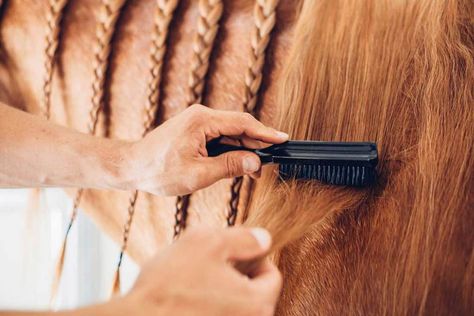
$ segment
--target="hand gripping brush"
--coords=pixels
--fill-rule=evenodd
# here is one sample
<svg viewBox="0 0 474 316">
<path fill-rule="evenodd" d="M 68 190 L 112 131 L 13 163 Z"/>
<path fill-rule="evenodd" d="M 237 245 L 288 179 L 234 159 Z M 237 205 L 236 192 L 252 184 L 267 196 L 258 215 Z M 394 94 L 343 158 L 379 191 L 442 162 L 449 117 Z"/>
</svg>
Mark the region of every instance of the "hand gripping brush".
<svg viewBox="0 0 474 316">
<path fill-rule="evenodd" d="M 226 152 L 238 150 L 252 151 L 259 156 L 262 164 L 268 164 L 270 163 L 279 164 L 279 173 L 282 178 L 287 179 L 296 178 L 294 179 L 316 180 L 333 185 L 339 185 L 359 187 L 367 186 L 373 183 L 376 179 L 376 172 L 375 168 L 378 161 L 378 156 L 376 144 L 368 142 L 333 142 L 311 141 L 299 141 L 293 140 L 280 144 L 276 144 L 263 149 L 252 149 L 220 143 L 220 139 L 218 138 L 211 141 L 207 144 L 207 149 L 209 157 L 214 157 Z"/>
</svg>

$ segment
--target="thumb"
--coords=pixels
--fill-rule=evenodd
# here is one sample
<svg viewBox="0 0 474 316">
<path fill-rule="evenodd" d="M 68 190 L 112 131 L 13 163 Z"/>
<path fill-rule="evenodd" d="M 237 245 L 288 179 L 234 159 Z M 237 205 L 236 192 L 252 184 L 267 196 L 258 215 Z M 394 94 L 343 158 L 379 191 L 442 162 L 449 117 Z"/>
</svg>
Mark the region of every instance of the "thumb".
<svg viewBox="0 0 474 316">
<path fill-rule="evenodd" d="M 217 181 L 223 178 L 229 178 L 242 176 L 247 174 L 251 174 L 256 172 L 260 169 L 261 165 L 260 158 L 256 154 L 246 151 L 232 151 L 220 155 L 216 157 L 209 157 L 205 159 L 213 166 L 209 168 L 211 173 L 210 176 L 214 178 L 214 181 Z"/>
</svg>

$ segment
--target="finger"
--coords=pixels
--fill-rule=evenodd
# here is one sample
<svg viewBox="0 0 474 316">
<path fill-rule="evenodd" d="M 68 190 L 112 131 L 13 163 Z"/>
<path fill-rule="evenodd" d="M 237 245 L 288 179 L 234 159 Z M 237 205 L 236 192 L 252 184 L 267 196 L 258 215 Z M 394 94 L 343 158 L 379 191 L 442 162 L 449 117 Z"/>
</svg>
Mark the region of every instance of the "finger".
<svg viewBox="0 0 474 316">
<path fill-rule="evenodd" d="M 224 144 L 235 146 L 242 146 L 240 139 L 226 136 L 224 136 L 220 138 L 219 143 Z"/>
<path fill-rule="evenodd" d="M 245 135 L 253 139 L 259 140 L 268 143 L 281 143 L 289 139 L 287 134 L 276 130 L 261 123 L 250 114 L 230 111 L 225 111 L 215 110 L 210 112 L 210 124 L 209 129 L 206 133 L 206 137 L 215 138 L 221 136 L 236 136 Z"/>
<path fill-rule="evenodd" d="M 194 163 L 187 167 L 186 181 L 183 180 L 187 185 L 185 189 L 181 194 L 186 194 L 209 186 L 222 179 L 238 177 L 245 175 L 259 174 L 258 172 L 261 167 L 261 162 L 259 157 L 254 153 L 246 151 L 235 151 L 222 154 L 216 157 L 199 157 Z"/>
<path fill-rule="evenodd" d="M 251 280 L 251 284 L 257 291 L 267 293 L 271 296 L 270 297 L 276 300 L 281 290 L 282 284 L 282 279 L 281 274 L 277 267 L 266 258 L 265 259 L 259 260 L 258 263 L 253 266 L 255 269 L 248 274 Z"/>
<path fill-rule="evenodd" d="M 244 135 L 242 136 L 235 136 L 231 137 L 227 136 L 223 136 L 219 138 L 217 138 L 219 144 L 223 144 L 228 145 L 239 147 L 244 147 L 252 149 L 260 149 L 268 147 L 272 145 L 272 144 L 260 141 L 261 140 L 254 139 Z"/>
<path fill-rule="evenodd" d="M 201 159 L 206 163 L 208 172 L 207 177 L 214 182 L 224 178 L 229 178 L 252 174 L 259 171 L 261 167 L 261 162 L 259 157 L 254 153 L 246 151 L 231 151 L 215 157 L 205 157 Z"/>
<path fill-rule="evenodd" d="M 220 138 L 219 143 L 224 144 L 235 146 L 241 146 L 252 149 L 259 149 L 268 147 L 272 145 L 271 143 L 267 143 L 259 140 L 254 139 L 244 135 L 240 135 L 242 136 L 235 136 L 231 137 L 227 136 L 222 136 L 224 137 Z"/>
<path fill-rule="evenodd" d="M 261 176 L 262 169 L 261 168 L 256 172 L 248 175 L 251 177 L 251 178 L 255 180 L 260 178 Z"/>
<path fill-rule="evenodd" d="M 244 147 L 254 149 L 259 149 L 268 147 L 272 145 L 273 144 L 269 143 L 254 139 L 244 135 L 245 136 L 240 137 L 240 142 Z"/>
<path fill-rule="evenodd" d="M 221 236 L 224 247 L 221 255 L 224 260 L 229 261 L 245 261 L 250 260 L 264 256 L 269 251 L 271 244 L 271 237 L 268 231 L 262 228 L 247 228 L 240 227 L 236 228 L 231 228 L 226 230 Z"/>
</svg>

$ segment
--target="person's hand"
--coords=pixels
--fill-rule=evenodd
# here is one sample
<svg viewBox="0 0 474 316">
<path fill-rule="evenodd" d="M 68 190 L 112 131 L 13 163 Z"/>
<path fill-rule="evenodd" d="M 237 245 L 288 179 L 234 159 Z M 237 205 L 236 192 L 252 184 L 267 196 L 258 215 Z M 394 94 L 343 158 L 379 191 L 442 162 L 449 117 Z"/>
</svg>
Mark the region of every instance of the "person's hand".
<svg viewBox="0 0 474 316">
<path fill-rule="evenodd" d="M 122 299 L 130 306 L 135 306 L 134 315 L 273 315 L 281 288 L 281 276 L 276 266 L 266 259 L 261 259 L 268 252 L 272 239 L 266 230 L 245 228 L 218 229 L 204 228 L 189 228 L 177 242 L 159 254 L 145 265 L 132 290 Z M 234 268 L 236 263 L 254 261 L 253 265 L 246 265 L 252 269 L 243 273 Z"/>
<path fill-rule="evenodd" d="M 246 151 L 236 151 L 223 154 L 217 157 L 207 157 L 206 142 L 217 137 L 226 136 L 226 140 L 235 142 L 249 148 L 263 148 L 275 143 L 282 143 L 288 139 L 288 135 L 273 129 L 264 125 L 248 114 L 237 112 L 215 110 L 199 105 L 194 105 L 167 121 L 150 133 L 144 139 L 130 144 L 124 152 L 127 172 L 125 183 L 120 186 L 126 189 L 137 189 L 155 194 L 166 195 L 184 195 L 208 186 L 221 179 L 245 175 L 258 176 L 260 168 L 260 160 L 256 154 Z"/>
</svg>

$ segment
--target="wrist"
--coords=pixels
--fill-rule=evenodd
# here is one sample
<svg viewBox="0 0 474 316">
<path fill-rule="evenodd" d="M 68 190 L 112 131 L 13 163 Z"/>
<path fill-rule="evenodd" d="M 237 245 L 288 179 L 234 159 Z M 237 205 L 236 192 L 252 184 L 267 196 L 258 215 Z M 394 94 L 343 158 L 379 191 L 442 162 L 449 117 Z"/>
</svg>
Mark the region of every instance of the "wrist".
<svg viewBox="0 0 474 316">
<path fill-rule="evenodd" d="M 132 190 L 138 190 L 155 194 L 164 194 L 160 189 L 165 181 L 163 176 L 164 170 L 164 164 L 160 154 L 155 152 L 152 148 L 160 147 L 155 144 L 145 140 L 140 140 L 133 142 L 124 142 L 116 147 L 115 154 L 115 162 L 109 163 L 109 174 L 112 174 L 113 184 L 113 188 L 118 189 L 131 191 Z"/>
<path fill-rule="evenodd" d="M 100 169 L 98 173 L 101 176 L 99 180 L 101 183 L 100 187 L 107 189 L 130 190 L 136 189 L 133 177 L 133 163 L 132 152 L 133 142 L 131 142 L 120 140 L 103 139 L 103 143 L 100 147 L 101 149 L 97 151 Z"/>
</svg>

